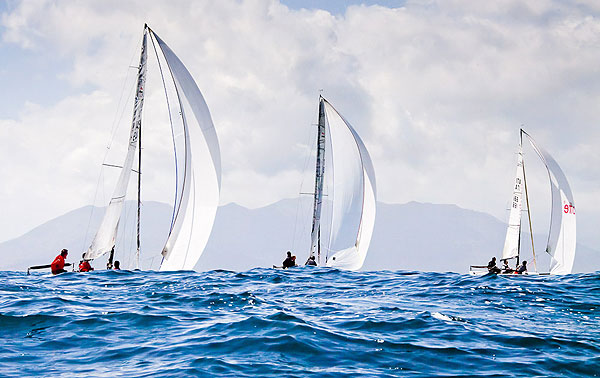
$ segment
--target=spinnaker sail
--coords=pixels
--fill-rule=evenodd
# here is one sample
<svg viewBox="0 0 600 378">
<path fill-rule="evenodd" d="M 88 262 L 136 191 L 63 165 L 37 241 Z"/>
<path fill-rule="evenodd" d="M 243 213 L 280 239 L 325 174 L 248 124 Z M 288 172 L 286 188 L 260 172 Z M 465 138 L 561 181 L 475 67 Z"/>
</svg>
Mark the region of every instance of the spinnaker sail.
<svg viewBox="0 0 600 378">
<path fill-rule="evenodd" d="M 521 129 L 522 134 L 526 136 L 532 146 L 546 167 L 550 181 L 552 201 L 550 226 L 547 243 L 546 251 L 552 258 L 550 269 L 550 274 L 570 274 L 572 271 L 576 249 L 576 217 L 575 204 L 570 186 L 563 171 L 553 157 L 536 143 L 531 136 Z"/>
<path fill-rule="evenodd" d="M 186 140 L 185 163 L 185 174 L 178 208 L 166 243 L 162 252 L 164 259 L 159 270 L 172 270 L 193 269 L 204 250 L 211 232 L 219 202 L 221 174 L 219 145 L 216 133 L 208 107 L 194 79 L 181 61 L 159 36 L 154 35 L 164 55 L 174 80 L 181 109 Z"/>
</svg>

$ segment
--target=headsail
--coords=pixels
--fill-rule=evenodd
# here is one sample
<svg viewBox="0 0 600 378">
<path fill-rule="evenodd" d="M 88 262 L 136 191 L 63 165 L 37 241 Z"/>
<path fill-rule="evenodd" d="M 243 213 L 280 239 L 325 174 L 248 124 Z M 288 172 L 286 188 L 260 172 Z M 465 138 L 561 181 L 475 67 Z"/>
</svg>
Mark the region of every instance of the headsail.
<svg viewBox="0 0 600 378">
<path fill-rule="evenodd" d="M 85 259 L 94 259 L 99 257 L 110 251 L 114 248 L 120 219 L 130 177 L 138 144 L 139 130 L 140 132 L 147 66 L 147 31 L 145 27 L 143 37 L 140 61 L 138 72 L 137 84 L 132 124 L 130 132 L 128 151 L 114 192 L 103 218 L 100 226 L 90 246 L 85 254 Z"/>
<path fill-rule="evenodd" d="M 537 145 L 530 135 L 521 129 L 522 134 L 526 135 L 530 143 L 545 165 L 547 169 L 551 187 L 552 205 L 550 227 L 546 251 L 552 256 L 552 261 L 550 269 L 550 274 L 567 274 L 571 273 L 574 261 L 576 246 L 576 225 L 575 204 L 570 187 L 565 175 L 556 161 L 543 149 Z"/>
<path fill-rule="evenodd" d="M 519 147 L 516 174 L 511 201 L 511 206 L 507 231 L 502 255 L 502 259 L 511 259 L 519 256 L 520 244 L 521 220 L 523 188 L 524 180 L 522 146 L 520 142 Z"/>
<path fill-rule="evenodd" d="M 327 266 L 353 270 L 357 270 L 362 267 L 368 250 L 374 226 L 376 206 L 376 185 L 374 171 L 370 157 L 361 139 L 351 125 L 326 100 L 321 99 L 324 105 L 331 145 L 331 163 L 326 174 L 333 183 L 332 199 L 333 211 L 331 222 L 331 240 L 330 244 L 331 254 L 326 262 Z"/>
<path fill-rule="evenodd" d="M 163 258 L 160 270 L 172 270 L 193 269 L 202 253 L 210 235 L 219 202 L 221 174 L 220 152 L 217 137 L 208 107 L 192 76 L 177 56 L 156 33 L 152 32 L 165 58 L 174 81 L 183 120 L 185 139 L 185 159 L 184 177 L 180 192 L 174 219 L 168 238 L 162 252 Z"/>
</svg>

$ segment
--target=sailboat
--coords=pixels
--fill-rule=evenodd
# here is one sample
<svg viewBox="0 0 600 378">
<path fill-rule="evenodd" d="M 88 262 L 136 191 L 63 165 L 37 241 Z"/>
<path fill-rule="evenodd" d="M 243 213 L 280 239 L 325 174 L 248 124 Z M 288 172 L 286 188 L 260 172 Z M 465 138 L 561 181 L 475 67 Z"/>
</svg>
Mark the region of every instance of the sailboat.
<svg viewBox="0 0 600 378">
<path fill-rule="evenodd" d="M 192 76 L 178 57 L 162 39 L 148 26 L 144 25 L 141 53 L 137 74 L 137 85 L 127 153 L 115 189 L 96 234 L 84 255 L 84 260 L 94 260 L 110 252 L 108 268 L 112 263 L 119 224 L 130 178 L 132 172 L 137 173 L 137 243 L 135 268 L 140 269 L 140 236 L 142 149 L 142 117 L 147 69 L 148 47 L 148 39 L 151 40 L 161 74 L 172 128 L 175 121 L 182 128 L 183 143 L 173 143 L 180 146 L 180 151 L 175 150 L 176 160 L 176 192 L 170 229 L 161 253 L 162 261 L 159 270 L 164 271 L 193 269 L 202 254 L 212 229 L 219 201 L 221 174 L 219 145 L 215 129 L 206 103 Z M 160 51 L 168 71 L 168 78 L 172 83 L 176 96 L 174 114 L 180 114 L 173 120 L 162 66 L 158 51 Z M 135 172 L 133 168 L 136 152 L 138 156 L 138 165 Z M 182 177 L 177 177 L 179 170 Z"/>
<path fill-rule="evenodd" d="M 374 171 L 370 156 L 363 142 L 353 127 L 327 100 L 320 96 L 319 108 L 315 185 L 309 259 L 314 259 L 317 266 L 324 266 L 350 270 L 357 270 L 361 268 L 366 257 L 374 228 L 376 209 L 376 183 Z M 329 235 L 327 242 L 322 239 L 322 212 L 324 183 L 327 178 L 330 190 L 328 194 L 333 213 L 328 225 Z M 331 160 L 326 162 L 326 155 Z"/>
<path fill-rule="evenodd" d="M 550 154 L 540 147 L 528 133 L 521 129 L 518 151 L 516 174 L 511 201 L 511 207 L 507 231 L 501 260 L 515 260 L 517 267 L 521 262 L 521 219 L 524 193 L 527 208 L 534 269 L 530 274 L 551 274 L 555 275 L 571 273 L 574 261 L 576 248 L 576 217 L 575 204 L 570 187 L 565 175 L 559 165 Z M 550 256 L 551 260 L 549 271 L 540 273 L 537 269 L 530 210 L 522 143 L 525 136 L 547 169 L 551 190 L 551 213 L 550 224 L 545 252 Z M 488 273 L 486 266 L 471 266 L 470 273 L 474 275 L 480 275 Z"/>
</svg>

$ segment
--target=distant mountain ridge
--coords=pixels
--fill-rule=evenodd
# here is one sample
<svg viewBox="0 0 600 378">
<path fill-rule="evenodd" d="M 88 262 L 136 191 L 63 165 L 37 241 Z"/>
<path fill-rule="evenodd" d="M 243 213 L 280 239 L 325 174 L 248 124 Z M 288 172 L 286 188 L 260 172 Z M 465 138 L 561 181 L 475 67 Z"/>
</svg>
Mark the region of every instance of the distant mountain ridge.
<svg viewBox="0 0 600 378">
<path fill-rule="evenodd" d="M 467 272 L 470 264 L 486 264 L 491 256 L 500 256 L 507 225 L 491 215 L 450 205 L 410 202 L 405 204 L 392 204 L 378 203 L 377 216 L 373 237 L 363 270 L 403 270 Z M 311 198 L 283 200 L 261 208 L 248 209 L 233 203 L 219 207 L 211 237 L 195 270 L 223 269 L 241 271 L 257 267 L 268 267 L 281 264 L 286 250 L 291 249 L 301 264 L 307 258 L 310 241 Z M 84 206 L 49 221 L 19 237 L 0 244 L 0 270 L 25 270 L 28 266 L 49 263 L 62 247 L 70 250 L 69 261 L 78 261 L 90 242 L 103 214 L 103 208 Z M 145 202 L 143 207 L 141 264 L 143 269 L 157 269 L 161 260 L 160 252 L 167 236 L 172 214 L 171 206 L 163 203 Z M 135 202 L 127 202 L 116 249 L 117 259 L 121 260 L 124 267 L 133 267 L 135 244 Z M 573 272 L 587 272 L 600 270 L 600 253 L 579 244 Z M 98 268 L 105 267 L 105 258 L 94 261 L 93 265 Z"/>
</svg>

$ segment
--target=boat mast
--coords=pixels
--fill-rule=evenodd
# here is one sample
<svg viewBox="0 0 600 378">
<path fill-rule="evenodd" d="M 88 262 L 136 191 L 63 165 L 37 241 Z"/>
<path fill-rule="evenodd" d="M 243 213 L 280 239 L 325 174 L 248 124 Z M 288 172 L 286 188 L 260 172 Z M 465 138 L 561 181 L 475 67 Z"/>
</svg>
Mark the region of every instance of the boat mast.
<svg viewBox="0 0 600 378">
<path fill-rule="evenodd" d="M 137 198 L 137 213 L 136 236 L 136 261 L 135 269 L 140 270 L 140 231 L 141 209 L 141 181 L 142 149 L 142 140 L 141 142 L 142 135 L 141 108 L 140 110 L 138 140 L 138 167 Z M 141 71 L 146 69 L 146 65 L 144 61 L 143 67 L 140 63 L 138 78 L 138 96 L 140 91 L 143 93 L 144 89 L 143 87 L 145 83 L 141 77 L 146 73 Z M 148 27 L 146 23 L 144 26 L 144 31 L 142 47 L 142 57 L 145 54 L 147 46 L 147 35 Z"/>
<path fill-rule="evenodd" d="M 520 262 L 521 242 L 521 235 L 522 225 L 521 216 L 522 214 L 520 212 L 519 217 L 519 226 L 518 237 L 517 250 L 516 263 L 516 267 L 518 267 Z M 519 145 L 519 149 L 518 153 L 519 155 L 519 159 L 521 163 L 521 167 L 523 170 L 523 175 L 524 173 L 523 157 L 522 144 L 522 135 L 520 135 Z M 520 202 L 522 207 L 522 199 Z M 529 213 L 529 208 L 527 210 Z"/>
<path fill-rule="evenodd" d="M 528 195 L 526 176 L 525 172 L 525 168 L 524 159 L 523 160 L 523 173 L 525 192 L 526 201 L 529 224 L 530 234 L 532 249 L 534 267 L 534 271 L 537 271 L 535 254 L 534 243 L 533 233 L 532 229 L 532 225 Z M 520 133 L 520 144 L 522 147 L 522 139 L 523 131 L 521 128 Z"/>
<path fill-rule="evenodd" d="M 323 192 L 323 181 L 325 165 L 325 113 L 324 100 L 321 95 L 319 98 L 319 115 L 318 126 L 317 149 L 315 183 L 313 216 L 313 221 L 311 235 L 311 249 L 309 258 L 317 254 L 317 264 L 321 266 L 321 258 L 320 223 Z"/>
</svg>

